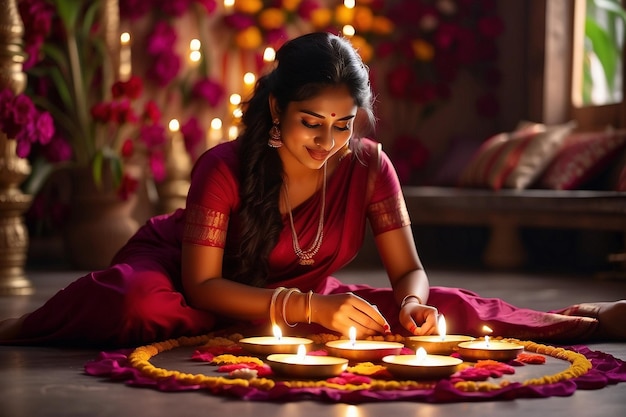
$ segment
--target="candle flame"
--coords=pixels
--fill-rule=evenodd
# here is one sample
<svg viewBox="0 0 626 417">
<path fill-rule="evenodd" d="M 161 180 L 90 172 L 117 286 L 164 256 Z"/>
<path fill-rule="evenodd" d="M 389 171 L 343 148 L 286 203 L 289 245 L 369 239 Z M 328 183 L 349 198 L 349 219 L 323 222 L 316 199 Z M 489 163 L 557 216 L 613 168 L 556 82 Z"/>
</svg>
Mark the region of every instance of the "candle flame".
<svg viewBox="0 0 626 417">
<path fill-rule="evenodd" d="M 178 120 L 176 119 L 171 119 L 168 125 L 169 130 L 172 132 L 178 132 L 180 128 L 180 124 Z"/>
<path fill-rule="evenodd" d="M 255 83 L 256 79 L 256 78 L 255 74 L 251 72 L 248 72 L 244 74 L 243 80 L 246 85 L 252 85 Z"/>
<path fill-rule="evenodd" d="M 301 361 L 304 361 L 306 357 L 306 349 L 304 345 L 302 344 L 300 344 L 297 351 L 297 359 Z"/>
<path fill-rule="evenodd" d="M 210 123 L 211 128 L 217 130 L 222 128 L 222 120 L 219 118 L 213 118 Z"/>
<path fill-rule="evenodd" d="M 122 45 L 127 45 L 130 43 L 131 37 L 130 33 L 126 32 L 123 32 L 120 36 L 120 41 Z"/>
<path fill-rule="evenodd" d="M 273 331 L 274 337 L 276 337 L 279 341 L 282 337 L 282 332 L 280 328 L 276 325 L 273 326 Z"/>
<path fill-rule="evenodd" d="M 353 326 L 351 326 L 349 330 L 349 338 L 352 345 L 354 346 L 356 341 L 356 328 Z"/>
<path fill-rule="evenodd" d="M 490 345 L 490 337 L 486 335 L 485 337 L 485 341 L 486 347 L 489 347 Z"/>
<path fill-rule="evenodd" d="M 483 325 L 482 329 L 484 333 L 489 334 L 493 333 L 493 331 L 489 326 L 485 325 Z"/>
<path fill-rule="evenodd" d="M 276 52 L 275 52 L 274 48 L 268 47 L 264 50 L 263 59 L 266 62 L 271 62 L 275 60 L 275 56 Z"/>
<path fill-rule="evenodd" d="M 446 337 L 447 327 L 444 315 L 443 314 L 439 314 L 437 321 L 437 325 L 438 333 L 440 336 L 442 341 L 444 341 L 445 337 Z"/>
<path fill-rule="evenodd" d="M 342 33 L 347 37 L 351 37 L 355 35 L 356 31 L 353 25 L 344 25 L 342 29 Z"/>
<path fill-rule="evenodd" d="M 427 354 L 427 352 L 423 347 L 419 347 L 416 352 L 416 360 L 417 364 L 421 364 L 426 358 Z"/>
</svg>

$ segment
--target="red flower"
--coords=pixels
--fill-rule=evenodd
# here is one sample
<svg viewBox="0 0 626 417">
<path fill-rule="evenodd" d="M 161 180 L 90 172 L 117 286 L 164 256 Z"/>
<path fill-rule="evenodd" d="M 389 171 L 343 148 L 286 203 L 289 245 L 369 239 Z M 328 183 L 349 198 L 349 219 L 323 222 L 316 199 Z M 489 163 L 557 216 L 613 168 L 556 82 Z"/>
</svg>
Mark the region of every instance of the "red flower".
<svg viewBox="0 0 626 417">
<path fill-rule="evenodd" d="M 137 191 L 139 183 L 138 180 L 126 174 L 124 174 L 122 178 L 121 183 L 117 191 L 118 196 L 124 200 L 128 200 L 129 196 Z"/>
<path fill-rule="evenodd" d="M 141 96 L 143 89 L 143 83 L 140 77 L 133 75 L 126 81 L 118 81 L 113 84 L 111 89 L 113 98 L 117 98 L 126 97 L 130 99 L 136 99 Z"/>
<path fill-rule="evenodd" d="M 206 100 L 211 107 L 215 107 L 221 102 L 224 95 L 224 89 L 220 84 L 209 78 L 202 78 L 195 83 L 193 87 L 192 92 L 193 97 L 204 100 Z"/>
</svg>

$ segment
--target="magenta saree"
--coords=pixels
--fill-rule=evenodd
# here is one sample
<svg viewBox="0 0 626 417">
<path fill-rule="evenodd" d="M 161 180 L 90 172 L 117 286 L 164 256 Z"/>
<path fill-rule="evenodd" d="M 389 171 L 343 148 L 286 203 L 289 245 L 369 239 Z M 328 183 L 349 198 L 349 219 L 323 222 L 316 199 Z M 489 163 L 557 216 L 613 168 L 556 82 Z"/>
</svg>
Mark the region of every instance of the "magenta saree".
<svg viewBox="0 0 626 417">
<path fill-rule="evenodd" d="M 238 172 L 237 151 L 238 141 L 218 145 L 202 156 L 195 166 L 186 208 L 149 220 L 119 252 L 108 269 L 87 274 L 60 291 L 41 307 L 26 317 L 19 338 L 1 343 L 39 344 L 44 343 L 125 347 L 188 335 L 198 335 L 226 326 L 227 322 L 208 312 L 190 308 L 181 291 L 180 263 L 182 242 L 219 246 L 225 249 L 223 274 L 227 279 L 232 273 L 235 261 L 229 256 L 237 247 Z M 375 234 L 410 224 L 396 173 L 388 158 L 373 141 L 363 139 L 362 155 L 348 154 L 328 178 L 324 240 L 313 265 L 300 265 L 292 247 L 292 240 L 287 217 L 278 243 L 270 255 L 270 287 L 283 286 L 325 294 L 351 291 L 374 303 L 387 318 L 394 332 L 408 334 L 398 324 L 398 308 L 389 288 L 376 288 L 360 285 L 346 285 L 332 277 L 333 273 L 348 264 L 356 255 L 363 242 L 368 218 Z M 453 325 L 448 332 L 479 335 L 484 324 L 494 329 L 494 334 L 539 340 L 585 340 L 597 326 L 596 320 L 520 309 L 497 299 L 486 299 L 462 289 L 432 287 L 429 302 L 440 310 Z M 293 210 L 295 227 L 305 248 L 316 233 L 320 192 Z M 302 333 L 324 331 L 316 326 L 298 325 L 297 330 Z"/>
</svg>

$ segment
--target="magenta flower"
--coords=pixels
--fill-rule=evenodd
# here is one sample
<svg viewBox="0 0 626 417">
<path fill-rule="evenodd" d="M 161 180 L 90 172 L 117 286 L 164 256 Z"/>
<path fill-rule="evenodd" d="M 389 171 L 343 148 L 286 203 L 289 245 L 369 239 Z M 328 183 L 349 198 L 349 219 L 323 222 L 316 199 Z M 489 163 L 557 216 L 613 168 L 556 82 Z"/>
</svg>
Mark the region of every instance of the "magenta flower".
<svg viewBox="0 0 626 417">
<path fill-rule="evenodd" d="M 170 83 L 178 74 L 182 65 L 180 57 L 175 54 L 172 50 L 166 50 L 154 57 L 155 60 L 147 75 L 153 81 L 160 87 L 164 87 Z"/>
<path fill-rule="evenodd" d="M 197 99 L 205 100 L 211 107 L 215 107 L 219 105 L 224 95 L 224 89 L 220 84 L 213 80 L 209 78 L 202 78 L 195 83 L 192 90 L 192 96 Z"/>
<path fill-rule="evenodd" d="M 166 141 L 166 137 L 165 128 L 160 125 L 150 125 L 148 126 L 144 126 L 141 128 L 139 136 L 142 142 L 145 143 L 148 149 L 155 148 L 164 145 Z"/>
<path fill-rule="evenodd" d="M 142 17 L 152 10 L 153 6 L 153 0 L 123 0 L 119 2 L 120 18 L 123 19 L 136 20 Z"/>
<path fill-rule="evenodd" d="M 196 151 L 204 141 L 205 136 L 202 128 L 197 118 L 191 117 L 188 121 L 181 126 L 180 131 L 182 133 L 185 147 L 186 151 L 191 155 L 195 155 L 197 153 Z"/>
<path fill-rule="evenodd" d="M 224 21 L 228 26 L 237 31 L 243 30 L 255 25 L 256 24 L 254 16 L 242 13 L 235 13 L 228 15 L 224 16 Z"/>
<path fill-rule="evenodd" d="M 171 25 L 164 21 L 159 21 L 155 24 L 154 29 L 148 38 L 147 45 L 147 52 L 152 55 L 157 55 L 166 52 L 172 52 L 172 46 L 176 43 L 177 36 L 175 30 Z"/>
<path fill-rule="evenodd" d="M 73 154 L 72 148 L 70 144 L 67 140 L 62 137 L 58 134 L 54 134 L 49 143 L 42 147 L 42 153 L 45 158 L 49 161 L 53 163 L 68 161 L 72 158 Z"/>
</svg>

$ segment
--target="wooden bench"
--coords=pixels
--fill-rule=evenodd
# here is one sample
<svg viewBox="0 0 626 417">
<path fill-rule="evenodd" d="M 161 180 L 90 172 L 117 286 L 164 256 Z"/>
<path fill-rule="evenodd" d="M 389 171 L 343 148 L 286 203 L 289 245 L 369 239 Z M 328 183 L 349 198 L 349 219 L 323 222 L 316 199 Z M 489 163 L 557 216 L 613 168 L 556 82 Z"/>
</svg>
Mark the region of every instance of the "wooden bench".
<svg viewBox="0 0 626 417">
<path fill-rule="evenodd" d="M 582 229 L 623 232 L 626 247 L 626 192 L 570 190 L 565 191 L 533 189 L 521 190 L 502 190 L 472 189 L 443 187 L 405 186 L 403 190 L 412 223 L 416 225 L 446 225 L 489 226 L 491 235 L 483 253 L 483 262 L 490 267 L 504 269 L 516 268 L 522 266 L 525 260 L 525 251 L 519 236 L 520 227 Z M 620 269 L 626 277 L 626 253 L 609 254 L 609 261 L 618 262 Z"/>
</svg>

